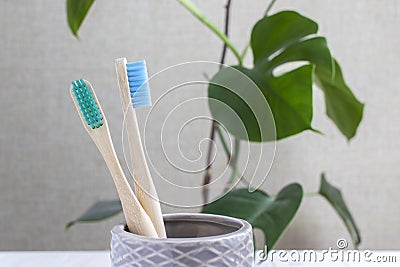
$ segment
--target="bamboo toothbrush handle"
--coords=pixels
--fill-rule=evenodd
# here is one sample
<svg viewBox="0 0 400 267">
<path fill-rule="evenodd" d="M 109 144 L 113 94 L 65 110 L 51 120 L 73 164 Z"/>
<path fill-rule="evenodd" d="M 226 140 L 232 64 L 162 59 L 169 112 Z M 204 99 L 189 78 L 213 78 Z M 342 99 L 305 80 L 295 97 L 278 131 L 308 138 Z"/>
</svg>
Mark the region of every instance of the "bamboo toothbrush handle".
<svg viewBox="0 0 400 267">
<path fill-rule="evenodd" d="M 91 138 L 98 148 L 113 178 L 122 206 L 129 230 L 133 233 L 156 238 L 158 237 L 157 233 L 150 219 L 133 193 L 131 188 L 123 172 L 117 157 L 115 151 L 110 134 L 107 121 L 91 84 L 87 81 L 80 79 L 72 83 L 69 91 L 75 106 L 86 130 Z"/>
<path fill-rule="evenodd" d="M 122 206 L 129 231 L 133 233 L 154 238 L 158 238 L 158 235 L 153 225 L 151 220 L 142 207 L 138 200 L 135 196 L 124 174 L 117 158 L 115 150 L 109 132 L 108 127 L 100 127 L 96 132 L 92 132 L 92 138 L 98 140 L 94 140 L 100 151 L 113 178 Z"/>
<path fill-rule="evenodd" d="M 129 146 L 131 155 L 133 172 L 135 175 L 135 188 L 136 194 L 139 200 L 151 219 L 160 238 L 166 238 L 166 233 L 159 201 L 158 196 L 146 160 L 142 145 L 138 126 L 136 113 L 134 109 L 132 109 L 132 115 L 129 119 L 129 124 L 127 120 Z"/>
<path fill-rule="evenodd" d="M 166 233 L 159 201 L 157 193 L 146 161 L 141 141 L 140 134 L 135 109 L 133 109 L 128 80 L 126 66 L 127 62 L 125 58 L 116 59 L 115 65 L 121 97 L 122 107 L 125 118 L 125 123 L 127 131 L 128 140 L 131 159 L 131 164 L 133 171 L 135 188 L 136 194 L 140 202 L 152 221 L 157 232 L 160 238 L 166 238 Z"/>
</svg>

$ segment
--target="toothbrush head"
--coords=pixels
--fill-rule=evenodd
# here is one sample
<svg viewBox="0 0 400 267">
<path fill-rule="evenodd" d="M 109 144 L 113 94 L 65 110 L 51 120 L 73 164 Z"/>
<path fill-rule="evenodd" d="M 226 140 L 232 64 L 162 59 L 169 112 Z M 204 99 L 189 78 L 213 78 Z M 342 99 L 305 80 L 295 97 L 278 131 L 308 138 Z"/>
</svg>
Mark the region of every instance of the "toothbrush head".
<svg viewBox="0 0 400 267">
<path fill-rule="evenodd" d="M 138 62 L 127 63 L 126 66 L 128 80 L 133 108 L 138 108 L 150 106 L 152 105 L 150 91 L 148 81 L 148 77 L 146 64 L 145 60 L 137 61 Z"/>
<path fill-rule="evenodd" d="M 97 103 L 97 99 L 94 93 L 90 87 L 83 79 L 79 79 L 72 83 L 71 91 L 72 91 L 75 97 L 76 103 L 78 104 L 82 114 L 82 118 L 86 121 L 87 125 L 93 129 L 98 128 L 103 125 L 103 117 L 100 108 Z"/>
</svg>

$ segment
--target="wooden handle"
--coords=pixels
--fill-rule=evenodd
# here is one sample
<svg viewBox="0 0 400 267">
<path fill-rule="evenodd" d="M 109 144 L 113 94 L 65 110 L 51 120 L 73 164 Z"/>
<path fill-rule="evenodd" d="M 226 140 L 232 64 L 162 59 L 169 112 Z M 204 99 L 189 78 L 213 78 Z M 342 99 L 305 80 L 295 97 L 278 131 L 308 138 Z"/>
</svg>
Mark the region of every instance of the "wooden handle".
<svg viewBox="0 0 400 267">
<path fill-rule="evenodd" d="M 97 131 L 93 132 L 95 136 L 92 137 L 99 149 L 113 178 L 122 206 L 128 228 L 130 232 L 141 235 L 155 238 L 159 238 L 151 220 L 134 194 L 123 172 L 115 152 L 109 133 L 108 128 L 104 127 L 100 127 Z M 103 140 L 108 139 L 110 140 Z"/>
<path fill-rule="evenodd" d="M 116 70 L 121 97 L 121 100 L 127 132 L 131 160 L 131 164 L 134 177 L 136 194 L 142 206 L 149 216 L 160 238 L 167 238 L 160 205 L 155 187 L 146 161 L 141 141 L 139 129 L 137 121 L 136 113 L 132 106 L 129 85 L 127 78 L 126 65 L 127 62 L 125 58 L 115 60 Z"/>
</svg>

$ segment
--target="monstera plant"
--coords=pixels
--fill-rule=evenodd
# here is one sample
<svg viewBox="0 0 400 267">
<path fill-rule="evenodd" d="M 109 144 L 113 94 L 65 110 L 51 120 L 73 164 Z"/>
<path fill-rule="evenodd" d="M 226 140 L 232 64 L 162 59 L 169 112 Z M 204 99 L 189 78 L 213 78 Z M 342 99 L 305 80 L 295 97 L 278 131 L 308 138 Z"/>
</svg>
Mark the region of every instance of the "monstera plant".
<svg viewBox="0 0 400 267">
<path fill-rule="evenodd" d="M 213 76 L 208 87 L 209 107 L 214 120 L 211 124 L 210 140 L 215 140 L 217 135 L 222 143 L 232 170 L 236 169 L 241 141 L 254 142 L 267 142 L 279 140 L 310 130 L 316 133 L 320 133 L 312 123 L 314 107 L 312 99 L 314 83 L 323 92 L 325 100 L 326 115 L 336 126 L 346 139 L 350 139 L 354 137 L 363 115 L 363 104 L 359 102 L 345 82 L 340 66 L 329 50 L 326 39 L 318 34 L 318 23 L 294 11 L 283 11 L 270 15 L 270 11 L 276 0 L 272 0 L 266 9 L 265 16 L 258 20 L 253 27 L 249 42 L 241 54 L 229 38 L 229 18 L 232 1 L 228 0 L 225 7 L 225 23 L 224 32 L 219 29 L 189 0 L 177 1 L 222 40 L 223 46 L 220 64 L 224 64 L 227 50 L 230 50 L 237 61 L 235 65 L 223 67 Z M 256 228 L 261 229 L 265 236 L 265 241 L 268 248 L 273 248 L 295 215 L 304 196 L 317 195 L 326 199 L 343 221 L 356 247 L 361 241 L 359 232 L 339 190 L 327 181 L 325 174 L 321 174 L 321 184 L 317 193 L 303 193 L 301 185 L 297 183 L 289 184 L 274 196 L 259 189 L 235 188 L 216 201 L 203 206 L 202 212 L 220 214 L 246 219 Z M 113 216 L 121 211 L 121 206 L 118 200 L 97 202 L 81 216 L 67 225 L 69 227 L 78 222 L 88 222 L 101 220 Z M 78 31 L 94 0 L 67 0 L 68 23 L 73 34 L 77 36 Z M 220 128 L 220 123 L 234 136 L 235 140 L 232 150 L 227 146 Z M 203 178 L 204 186 L 212 181 L 211 171 L 212 163 L 209 156 Z M 252 66 L 245 66 L 243 62 L 250 48 L 254 59 Z M 235 170 L 230 181 L 236 180 L 245 181 Z M 208 203 L 208 190 L 206 185 L 203 192 L 204 203 Z M 212 153 L 213 146 L 209 146 L 208 155 Z M 291 62 L 293 68 L 284 68 Z M 270 127 L 272 121 L 275 128 Z M 239 129 L 238 124 L 244 125 Z"/>
</svg>

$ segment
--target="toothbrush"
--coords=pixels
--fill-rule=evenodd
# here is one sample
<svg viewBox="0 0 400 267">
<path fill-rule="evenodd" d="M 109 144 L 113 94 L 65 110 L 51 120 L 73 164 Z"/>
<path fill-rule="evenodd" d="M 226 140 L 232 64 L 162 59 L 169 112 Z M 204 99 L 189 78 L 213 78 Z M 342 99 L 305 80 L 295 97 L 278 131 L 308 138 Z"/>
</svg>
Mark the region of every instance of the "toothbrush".
<svg viewBox="0 0 400 267">
<path fill-rule="evenodd" d="M 128 141 L 134 178 L 134 182 L 136 194 L 142 206 L 151 219 L 156 230 L 160 238 L 167 238 L 160 205 L 155 187 L 151 177 L 150 172 L 145 157 L 140 135 L 135 109 L 152 105 L 151 104 L 150 91 L 148 85 L 148 79 L 147 75 L 146 64 L 144 60 L 127 64 L 126 58 L 121 58 L 116 60 L 115 64 L 121 98 L 123 112 L 125 115 L 125 123 L 127 130 Z"/>
<path fill-rule="evenodd" d="M 88 81 L 81 79 L 71 83 L 70 93 L 76 108 L 83 123 L 85 128 L 98 148 L 113 178 L 122 206 L 129 231 L 136 234 L 157 238 L 158 236 L 149 217 L 143 209 L 128 183 L 116 155 L 109 131 L 108 124 L 92 86 Z"/>
</svg>

